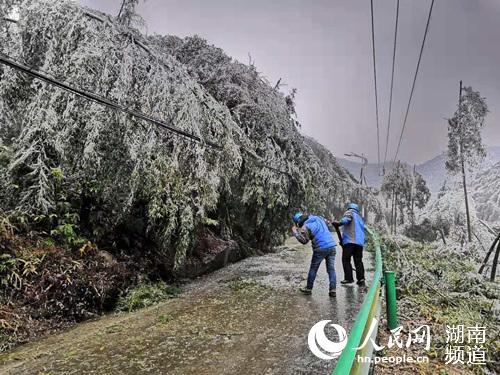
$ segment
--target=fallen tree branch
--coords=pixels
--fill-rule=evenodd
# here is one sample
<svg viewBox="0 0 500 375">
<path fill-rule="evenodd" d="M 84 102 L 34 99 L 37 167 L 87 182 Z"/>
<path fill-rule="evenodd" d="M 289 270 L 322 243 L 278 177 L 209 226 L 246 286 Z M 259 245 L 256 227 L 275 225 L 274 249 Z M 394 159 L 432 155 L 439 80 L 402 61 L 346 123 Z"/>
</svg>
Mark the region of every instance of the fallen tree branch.
<svg viewBox="0 0 500 375">
<path fill-rule="evenodd" d="M 500 234 L 498 234 L 496 238 L 492 244 L 483 261 L 478 271 L 479 274 L 482 274 L 487 263 L 497 243 L 500 239 Z"/>
</svg>

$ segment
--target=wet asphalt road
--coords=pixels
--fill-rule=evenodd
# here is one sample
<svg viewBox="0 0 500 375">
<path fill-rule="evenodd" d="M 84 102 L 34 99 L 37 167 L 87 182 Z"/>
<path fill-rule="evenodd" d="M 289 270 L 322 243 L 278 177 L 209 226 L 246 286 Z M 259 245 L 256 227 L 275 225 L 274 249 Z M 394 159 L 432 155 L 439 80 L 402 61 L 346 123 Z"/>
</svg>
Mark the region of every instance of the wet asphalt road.
<svg viewBox="0 0 500 375">
<path fill-rule="evenodd" d="M 298 291 L 298 287 L 304 285 L 311 257 L 311 249 L 291 239 L 275 253 L 249 258 L 188 283 L 181 297 L 132 313 L 113 314 L 91 322 L 82 323 L 65 332 L 51 336 L 0 355 L 0 374 L 260 374 L 329 374 L 336 362 L 318 359 L 308 349 L 307 336 L 311 327 L 320 320 L 331 320 L 349 331 L 365 295 L 357 286 L 337 287 L 337 297 L 328 297 L 328 278 L 324 262 L 320 267 L 312 296 L 303 296 Z M 343 278 L 339 247 L 336 258 L 337 282 Z M 364 258 L 368 281 L 371 276 L 371 253 L 365 253 Z"/>
<path fill-rule="evenodd" d="M 284 250 L 276 254 L 272 254 L 261 257 L 256 257 L 246 260 L 240 272 L 250 278 L 285 293 L 294 302 L 290 305 L 290 310 L 285 312 L 283 318 L 290 322 L 289 328 L 283 333 L 290 336 L 290 347 L 285 349 L 283 358 L 269 369 L 269 373 L 290 374 L 330 374 L 334 367 L 337 360 L 328 361 L 317 358 L 310 351 L 307 344 L 307 338 L 310 328 L 317 322 L 321 320 L 329 320 L 344 327 L 348 332 L 353 323 L 365 296 L 364 292 L 354 285 L 345 287 L 340 285 L 343 275 L 341 260 L 341 247 L 337 246 L 335 264 L 337 276 L 337 294 L 335 298 L 328 297 L 329 281 L 325 263 L 321 264 L 315 283 L 312 295 L 308 296 L 300 294 L 298 288 L 305 285 L 311 257 L 310 245 L 301 245 L 292 237 L 287 242 Z M 363 258 L 368 283 L 372 275 L 372 260 L 371 253 L 365 253 Z"/>
</svg>

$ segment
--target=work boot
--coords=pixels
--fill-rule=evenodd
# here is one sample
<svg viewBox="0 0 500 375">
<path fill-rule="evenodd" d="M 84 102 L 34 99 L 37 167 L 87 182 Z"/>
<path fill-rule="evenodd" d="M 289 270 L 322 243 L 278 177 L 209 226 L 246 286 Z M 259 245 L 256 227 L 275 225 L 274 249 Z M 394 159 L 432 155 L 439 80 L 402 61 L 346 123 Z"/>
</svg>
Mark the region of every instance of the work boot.
<svg viewBox="0 0 500 375">
<path fill-rule="evenodd" d="M 312 289 L 311 289 L 307 287 L 302 287 L 298 290 L 304 294 L 309 295 L 312 293 Z"/>
<path fill-rule="evenodd" d="M 334 288 L 330 288 L 329 292 L 329 296 L 332 297 L 336 297 L 336 289 Z"/>
<path fill-rule="evenodd" d="M 347 285 L 355 283 L 354 282 L 354 280 L 342 280 L 340 283 L 343 285 Z"/>
</svg>

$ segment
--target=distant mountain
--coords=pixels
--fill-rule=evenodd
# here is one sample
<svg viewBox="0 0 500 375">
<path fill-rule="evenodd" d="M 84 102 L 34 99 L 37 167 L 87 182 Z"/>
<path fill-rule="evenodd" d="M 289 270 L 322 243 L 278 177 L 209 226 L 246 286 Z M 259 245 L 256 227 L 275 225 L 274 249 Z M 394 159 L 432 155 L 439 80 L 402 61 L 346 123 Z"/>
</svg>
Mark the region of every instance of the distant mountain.
<svg viewBox="0 0 500 375">
<path fill-rule="evenodd" d="M 432 159 L 417 166 L 417 171 L 424 177 L 431 192 L 438 192 L 447 176 L 447 172 L 445 166 L 446 158 L 446 154 L 444 153 Z M 487 149 L 487 156 L 480 166 L 475 169 L 479 172 L 488 169 L 500 161 L 500 147 L 491 147 Z"/>
<path fill-rule="evenodd" d="M 416 166 L 417 171 L 424 177 L 431 192 L 438 192 L 447 176 L 447 173 L 445 168 L 446 154 L 443 153 L 427 161 Z M 382 182 L 382 166 L 376 163 L 369 163 L 365 169 L 365 178 L 368 185 L 379 188 Z M 477 168 L 480 171 L 487 170 L 500 161 L 500 147 L 491 147 L 487 149 L 487 156 L 482 165 Z M 361 163 L 340 158 L 337 158 L 339 164 L 345 168 L 358 180 L 360 175 Z M 386 171 L 393 169 L 393 162 L 386 163 Z"/>
</svg>

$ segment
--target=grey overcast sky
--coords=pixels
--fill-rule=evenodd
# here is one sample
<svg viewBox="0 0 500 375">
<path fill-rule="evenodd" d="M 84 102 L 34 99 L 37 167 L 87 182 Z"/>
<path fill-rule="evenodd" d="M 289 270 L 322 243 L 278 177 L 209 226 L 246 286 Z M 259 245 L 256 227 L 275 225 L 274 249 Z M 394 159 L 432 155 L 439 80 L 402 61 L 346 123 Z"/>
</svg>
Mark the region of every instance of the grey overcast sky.
<svg viewBox="0 0 500 375">
<path fill-rule="evenodd" d="M 282 91 L 298 88 L 297 109 L 303 132 L 314 137 L 338 156 L 351 151 L 365 153 L 372 163 L 377 160 L 376 130 L 371 45 L 370 0 L 147 0 L 139 4 L 138 13 L 145 19 L 147 33 L 171 34 L 183 37 L 198 34 L 239 61 L 247 63 L 250 54 L 259 71 L 273 83 L 280 78 L 287 84 Z M 436 0 L 427 41 L 400 154 L 402 160 L 418 163 L 429 159 L 446 149 L 446 118 L 451 116 L 457 105 L 460 78 L 486 97 L 490 111 L 483 134 L 485 145 L 500 146 L 500 0 Z M 388 160 L 393 157 L 402 124 L 431 0 L 401 0 L 392 120 Z M 385 142 L 396 0 L 374 0 L 382 159 Z M 80 0 L 82 4 L 116 16 L 122 0 Z"/>
</svg>

